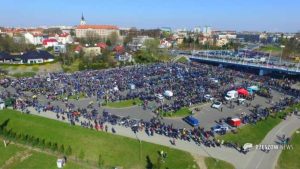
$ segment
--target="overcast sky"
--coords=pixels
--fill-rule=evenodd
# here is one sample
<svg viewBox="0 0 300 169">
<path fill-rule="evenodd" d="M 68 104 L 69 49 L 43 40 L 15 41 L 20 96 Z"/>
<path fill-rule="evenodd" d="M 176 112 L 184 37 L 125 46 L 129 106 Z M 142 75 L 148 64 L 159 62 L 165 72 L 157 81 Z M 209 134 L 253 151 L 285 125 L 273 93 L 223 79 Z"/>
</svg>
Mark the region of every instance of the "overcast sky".
<svg viewBox="0 0 300 169">
<path fill-rule="evenodd" d="M 295 32 L 300 30 L 300 14 L 299 10 L 300 4 L 300 0 L 5 0 L 1 0 L 0 13 L 0 26 L 15 26 L 24 27 L 48 25 L 75 25 L 79 24 L 82 11 L 88 24 L 110 24 L 122 27 L 153 28 L 165 27 L 178 28 L 192 28 L 198 26 L 211 26 L 215 29 L 228 30 L 270 31 L 274 31 Z"/>
</svg>

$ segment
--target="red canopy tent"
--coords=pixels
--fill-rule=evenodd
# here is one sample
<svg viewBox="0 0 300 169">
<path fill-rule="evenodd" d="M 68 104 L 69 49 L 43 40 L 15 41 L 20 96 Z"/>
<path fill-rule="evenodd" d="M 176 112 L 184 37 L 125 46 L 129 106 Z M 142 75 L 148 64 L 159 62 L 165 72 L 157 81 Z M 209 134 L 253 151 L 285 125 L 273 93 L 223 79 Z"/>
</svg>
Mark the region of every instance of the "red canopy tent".
<svg viewBox="0 0 300 169">
<path fill-rule="evenodd" d="M 249 94 L 249 93 L 246 89 L 242 88 L 241 88 L 237 90 L 238 94 L 244 96 L 248 96 Z"/>
<path fill-rule="evenodd" d="M 229 122 L 230 125 L 234 127 L 237 127 L 241 125 L 241 120 L 238 118 L 232 118 Z"/>
</svg>

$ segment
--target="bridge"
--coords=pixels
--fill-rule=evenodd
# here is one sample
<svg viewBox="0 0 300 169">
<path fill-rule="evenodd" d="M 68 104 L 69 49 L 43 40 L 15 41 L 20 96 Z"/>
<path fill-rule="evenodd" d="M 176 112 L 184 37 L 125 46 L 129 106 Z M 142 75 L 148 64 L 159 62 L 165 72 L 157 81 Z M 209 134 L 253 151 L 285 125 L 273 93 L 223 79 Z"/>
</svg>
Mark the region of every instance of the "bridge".
<svg viewBox="0 0 300 169">
<path fill-rule="evenodd" d="M 254 69 L 259 71 L 259 75 L 263 76 L 264 75 L 271 73 L 276 73 L 292 75 L 300 75 L 299 63 L 297 67 L 291 67 L 275 65 L 258 63 L 252 63 L 245 61 L 241 61 L 230 59 L 229 58 L 224 56 L 220 58 L 221 57 L 213 57 L 197 55 L 185 55 L 189 60 L 194 61 L 200 62 L 217 64 L 221 66 L 232 66 L 240 68 L 247 68 Z"/>
</svg>

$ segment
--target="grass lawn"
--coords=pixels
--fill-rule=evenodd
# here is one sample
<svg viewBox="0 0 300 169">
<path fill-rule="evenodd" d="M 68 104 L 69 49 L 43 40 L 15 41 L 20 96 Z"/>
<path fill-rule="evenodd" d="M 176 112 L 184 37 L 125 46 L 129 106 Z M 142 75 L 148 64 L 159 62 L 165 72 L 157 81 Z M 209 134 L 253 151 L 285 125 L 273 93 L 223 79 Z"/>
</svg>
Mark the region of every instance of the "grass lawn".
<svg viewBox="0 0 300 169">
<path fill-rule="evenodd" d="M 15 154 L 24 150 L 24 148 L 16 146 L 12 144 L 8 145 L 5 149 L 3 142 L 2 138 L 1 140 L 0 138 L 0 169 L 2 165 L 4 165 L 7 160 L 15 155 Z"/>
<path fill-rule="evenodd" d="M 57 169 L 56 162 L 58 157 L 42 153 L 33 151 L 31 156 L 26 159 L 23 161 L 16 162 L 14 165 L 12 165 L 11 169 L 37 169 L 35 168 L 44 169 Z M 68 161 L 66 165 L 62 168 L 67 169 L 71 169 L 78 168 L 83 169 L 87 169 L 90 167 L 85 167 L 81 165 L 76 164 L 70 161 Z"/>
<path fill-rule="evenodd" d="M 28 77 L 33 77 L 37 74 L 34 72 L 24 72 L 22 73 L 16 73 L 12 74 L 12 76 L 17 78 Z"/>
<path fill-rule="evenodd" d="M 281 47 L 280 46 L 268 45 L 267 46 L 263 46 L 258 50 L 262 51 L 267 52 L 273 51 L 271 52 L 281 52 Z"/>
<path fill-rule="evenodd" d="M 231 164 L 224 161 L 215 159 L 216 158 L 206 157 L 205 160 L 204 160 L 207 167 L 207 169 L 234 169 L 234 166 Z"/>
<path fill-rule="evenodd" d="M 276 169 L 299 169 L 300 167 L 300 159 L 299 161 L 300 153 L 300 132 L 299 134 L 300 129 L 298 129 L 298 133 L 294 133 L 291 139 L 291 140 L 290 144 L 293 145 L 293 149 L 291 150 L 285 149 L 287 150 L 283 150 L 278 160 L 278 163 Z"/>
<path fill-rule="evenodd" d="M 68 124 L 53 120 L 37 116 L 22 114 L 13 110 L 6 110 L 8 109 L 0 111 L 0 124 L 9 119 L 7 127 L 18 133 L 28 134 L 41 139 L 45 139 L 47 141 L 56 142 L 59 144 L 64 144 L 66 148 L 69 144 L 73 150 L 73 154 L 78 155 L 82 149 L 85 153 L 85 159 L 93 163 L 97 162 L 99 154 L 101 154 L 106 165 L 113 166 L 121 166 L 125 168 L 145 168 L 146 165 L 150 163 L 149 160 L 146 160 L 148 156 L 152 164 L 156 164 L 158 157 L 158 151 L 162 150 L 168 153 L 168 157 L 163 164 L 164 168 L 179 168 L 181 169 L 198 168 L 197 165 L 190 154 L 186 152 L 142 141 L 141 145 L 137 140 L 103 132 L 99 132 L 77 126 L 71 126 Z"/>
<path fill-rule="evenodd" d="M 161 112 L 161 115 L 164 117 L 184 117 L 192 114 L 192 111 L 190 110 L 188 109 L 190 108 L 184 107 L 175 112 Z"/>
<path fill-rule="evenodd" d="M 294 109 L 294 107 L 298 107 L 298 109 L 300 108 L 300 104 L 291 107 L 279 113 L 278 112 L 276 117 L 269 117 L 268 119 L 259 122 L 255 125 L 248 124 L 240 128 L 238 128 L 238 132 L 237 134 L 229 133 L 223 136 L 219 136 L 219 139 L 224 139 L 222 140 L 238 143 L 242 145 L 246 143 L 258 144 L 262 141 L 269 131 L 270 131 L 278 124 L 283 120 L 279 117 L 279 116 Z"/>
<path fill-rule="evenodd" d="M 71 73 L 79 70 L 79 64 L 80 62 L 78 58 L 77 60 L 75 60 L 72 64 L 68 66 L 66 65 L 62 65 L 63 71 L 66 72 L 70 72 Z"/>
<path fill-rule="evenodd" d="M 183 56 L 176 61 L 182 63 L 187 63 L 189 61 L 184 57 Z"/>
<path fill-rule="evenodd" d="M 27 148 L 23 147 L 13 144 L 8 144 L 6 148 L 4 148 L 4 144 L 0 144 L 0 167 L 2 167 L 8 159 L 13 158 L 14 158 L 13 163 L 9 164 L 8 168 L 15 169 L 33 169 L 37 168 L 42 169 L 57 169 L 56 163 L 57 157 L 53 155 L 50 155 L 32 150 L 30 150 L 29 152 Z M 71 161 L 70 160 L 64 168 L 66 169 L 83 168 L 90 168 L 88 167 L 83 167 L 86 165 L 84 164 L 80 165 L 75 163 Z M 29 157 L 21 161 L 20 157 L 24 157 L 25 151 L 28 151 L 27 153 L 31 154 Z M 4 141 L 0 139 L 1 143 Z M 21 155 L 16 155 L 19 154 Z"/>
<path fill-rule="evenodd" d="M 132 99 L 128 100 L 113 102 L 108 102 L 105 106 L 113 108 L 119 108 L 130 107 L 132 106 L 141 104 L 143 102 L 139 99 Z"/>
</svg>

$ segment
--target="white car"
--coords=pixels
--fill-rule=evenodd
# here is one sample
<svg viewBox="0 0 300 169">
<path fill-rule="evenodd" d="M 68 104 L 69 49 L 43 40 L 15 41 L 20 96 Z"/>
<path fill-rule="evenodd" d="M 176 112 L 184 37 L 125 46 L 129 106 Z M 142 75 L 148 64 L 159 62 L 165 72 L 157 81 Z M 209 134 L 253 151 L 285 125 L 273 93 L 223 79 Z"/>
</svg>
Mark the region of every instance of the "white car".
<svg viewBox="0 0 300 169">
<path fill-rule="evenodd" d="M 214 132 L 228 131 L 230 129 L 228 128 L 230 127 L 221 125 L 217 125 L 213 127 L 210 129 Z"/>
<path fill-rule="evenodd" d="M 211 95 L 207 94 L 205 95 L 204 96 L 205 100 L 206 100 L 209 101 L 207 100 L 213 101 L 214 99 Z"/>
<path fill-rule="evenodd" d="M 214 102 L 211 106 L 213 108 L 220 109 L 222 107 L 222 103 L 218 101 Z"/>
<path fill-rule="evenodd" d="M 164 98 L 162 94 L 155 94 L 155 97 L 159 99 L 159 100 L 163 100 Z"/>
</svg>

